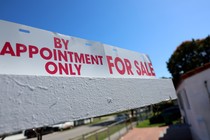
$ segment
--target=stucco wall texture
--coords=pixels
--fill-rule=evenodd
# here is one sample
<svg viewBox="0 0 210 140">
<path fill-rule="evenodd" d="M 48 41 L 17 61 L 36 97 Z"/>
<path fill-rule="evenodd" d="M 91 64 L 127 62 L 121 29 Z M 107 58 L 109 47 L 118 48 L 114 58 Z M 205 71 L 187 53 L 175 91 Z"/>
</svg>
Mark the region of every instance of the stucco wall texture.
<svg viewBox="0 0 210 140">
<path fill-rule="evenodd" d="M 182 99 L 183 108 L 181 110 L 182 114 L 185 118 L 186 122 L 190 125 L 191 132 L 194 140 L 209 140 L 210 138 L 210 105 L 209 107 L 210 100 L 210 96 L 209 92 L 210 86 L 210 76 L 209 78 L 210 72 L 210 68 L 206 69 L 206 70 L 199 72 L 194 71 L 194 75 L 191 76 L 183 80 L 182 82 L 179 86 L 177 90 L 177 94 L 180 94 L 181 100 L 179 98 L 180 103 Z M 206 80 L 206 85 L 205 83 Z"/>
<path fill-rule="evenodd" d="M 175 90 L 171 80 L 169 79 L 148 79 L 126 78 L 98 78 L 62 77 L 40 76 L 31 76 L 9 75 L 0 75 L 0 86 L 1 84 L 0 93 L 0 134 L 9 133 L 29 128 L 38 127 L 45 125 L 49 125 L 65 121 L 70 121 L 93 117 L 130 109 L 136 108 L 155 103 L 171 98 L 174 99 L 176 98 Z"/>
</svg>

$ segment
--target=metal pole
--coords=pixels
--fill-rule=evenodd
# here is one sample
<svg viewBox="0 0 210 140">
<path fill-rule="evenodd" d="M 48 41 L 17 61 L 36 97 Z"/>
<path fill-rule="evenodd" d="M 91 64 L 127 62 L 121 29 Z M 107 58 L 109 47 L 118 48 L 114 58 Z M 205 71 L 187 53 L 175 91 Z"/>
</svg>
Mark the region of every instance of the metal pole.
<svg viewBox="0 0 210 140">
<path fill-rule="evenodd" d="M 6 138 L 6 135 L 5 135 L 0 139 L 3 140 Z"/>
<path fill-rule="evenodd" d="M 42 140 L 42 128 L 38 128 L 33 130 L 35 131 L 35 132 L 37 136 L 37 140 Z"/>
<path fill-rule="evenodd" d="M 109 127 L 107 127 L 107 132 L 108 140 L 110 140 Z"/>
<path fill-rule="evenodd" d="M 120 133 L 121 129 L 120 131 L 120 125 L 118 123 L 118 127 L 119 131 L 118 130 L 119 134 L 119 138 L 121 138 L 121 131 Z M 125 122 L 126 122 L 126 121 L 125 120 Z M 123 121 L 123 123 L 124 123 L 124 122 Z"/>
<path fill-rule="evenodd" d="M 128 122 L 127 121 L 125 123 L 126 127 L 126 131 L 127 133 L 129 129 L 128 126 Z"/>
<path fill-rule="evenodd" d="M 85 134 L 83 134 L 82 137 L 83 140 L 85 140 Z"/>
<path fill-rule="evenodd" d="M 133 129 L 132 122 L 132 118 L 130 118 L 130 121 L 131 129 Z"/>
<path fill-rule="evenodd" d="M 95 136 L 96 140 L 98 140 L 98 136 L 96 131 Z"/>
</svg>

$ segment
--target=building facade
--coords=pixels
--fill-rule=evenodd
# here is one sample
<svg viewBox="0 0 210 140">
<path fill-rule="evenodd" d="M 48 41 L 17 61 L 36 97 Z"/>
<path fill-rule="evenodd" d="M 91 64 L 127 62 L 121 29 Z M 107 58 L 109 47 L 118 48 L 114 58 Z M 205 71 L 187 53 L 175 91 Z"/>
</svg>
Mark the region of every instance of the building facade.
<svg viewBox="0 0 210 140">
<path fill-rule="evenodd" d="M 177 89 L 177 94 L 181 112 L 184 120 L 190 127 L 193 139 L 196 140 L 210 140 L 210 62 L 202 67 L 196 69 L 182 76 L 182 81 L 179 85 Z"/>
</svg>

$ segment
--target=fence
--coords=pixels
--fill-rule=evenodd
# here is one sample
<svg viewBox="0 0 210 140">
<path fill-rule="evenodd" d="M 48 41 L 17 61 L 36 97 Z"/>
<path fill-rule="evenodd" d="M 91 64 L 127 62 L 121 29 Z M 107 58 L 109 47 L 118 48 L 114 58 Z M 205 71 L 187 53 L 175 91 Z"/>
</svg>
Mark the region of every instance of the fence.
<svg viewBox="0 0 210 140">
<path fill-rule="evenodd" d="M 133 118 L 128 118 L 130 119 L 120 121 L 112 124 L 101 129 L 94 131 L 90 133 L 85 134 L 81 136 L 75 138 L 69 140 L 117 140 L 120 138 L 130 130 L 131 130 L 136 123 L 137 122 L 135 121 L 140 122 L 144 120 L 149 118 L 152 114 L 152 110 L 151 106 L 144 106 L 146 107 L 139 108 L 135 110 L 136 112 Z"/>
<path fill-rule="evenodd" d="M 140 122 L 145 120 L 146 119 L 150 118 L 153 114 L 152 110 L 152 106 L 147 106 L 140 108 L 136 109 L 136 114 L 137 122 Z"/>
<path fill-rule="evenodd" d="M 126 119 L 128 120 L 124 120 L 117 122 L 105 127 L 105 128 L 100 129 L 90 133 L 85 134 L 81 136 L 71 139 L 69 140 L 116 140 L 118 139 L 126 133 L 131 129 L 133 128 L 133 123 L 132 125 L 131 119 Z"/>
</svg>

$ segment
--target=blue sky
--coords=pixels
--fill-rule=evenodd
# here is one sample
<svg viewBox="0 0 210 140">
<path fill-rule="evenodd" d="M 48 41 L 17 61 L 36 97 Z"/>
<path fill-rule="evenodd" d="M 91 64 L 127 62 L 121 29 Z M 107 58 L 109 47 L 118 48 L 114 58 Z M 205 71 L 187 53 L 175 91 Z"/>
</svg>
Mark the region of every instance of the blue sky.
<svg viewBox="0 0 210 140">
<path fill-rule="evenodd" d="M 169 77 L 171 76 L 166 67 L 166 62 L 179 44 L 180 45 L 184 41 L 194 39 L 204 38 L 210 34 L 210 0 L 18 0 L 0 0 L 0 19 L 14 22 L 63 34 L 100 42 L 111 45 L 130 50 L 148 54 L 152 61 L 157 77 L 163 77 L 161 76 Z"/>
</svg>

